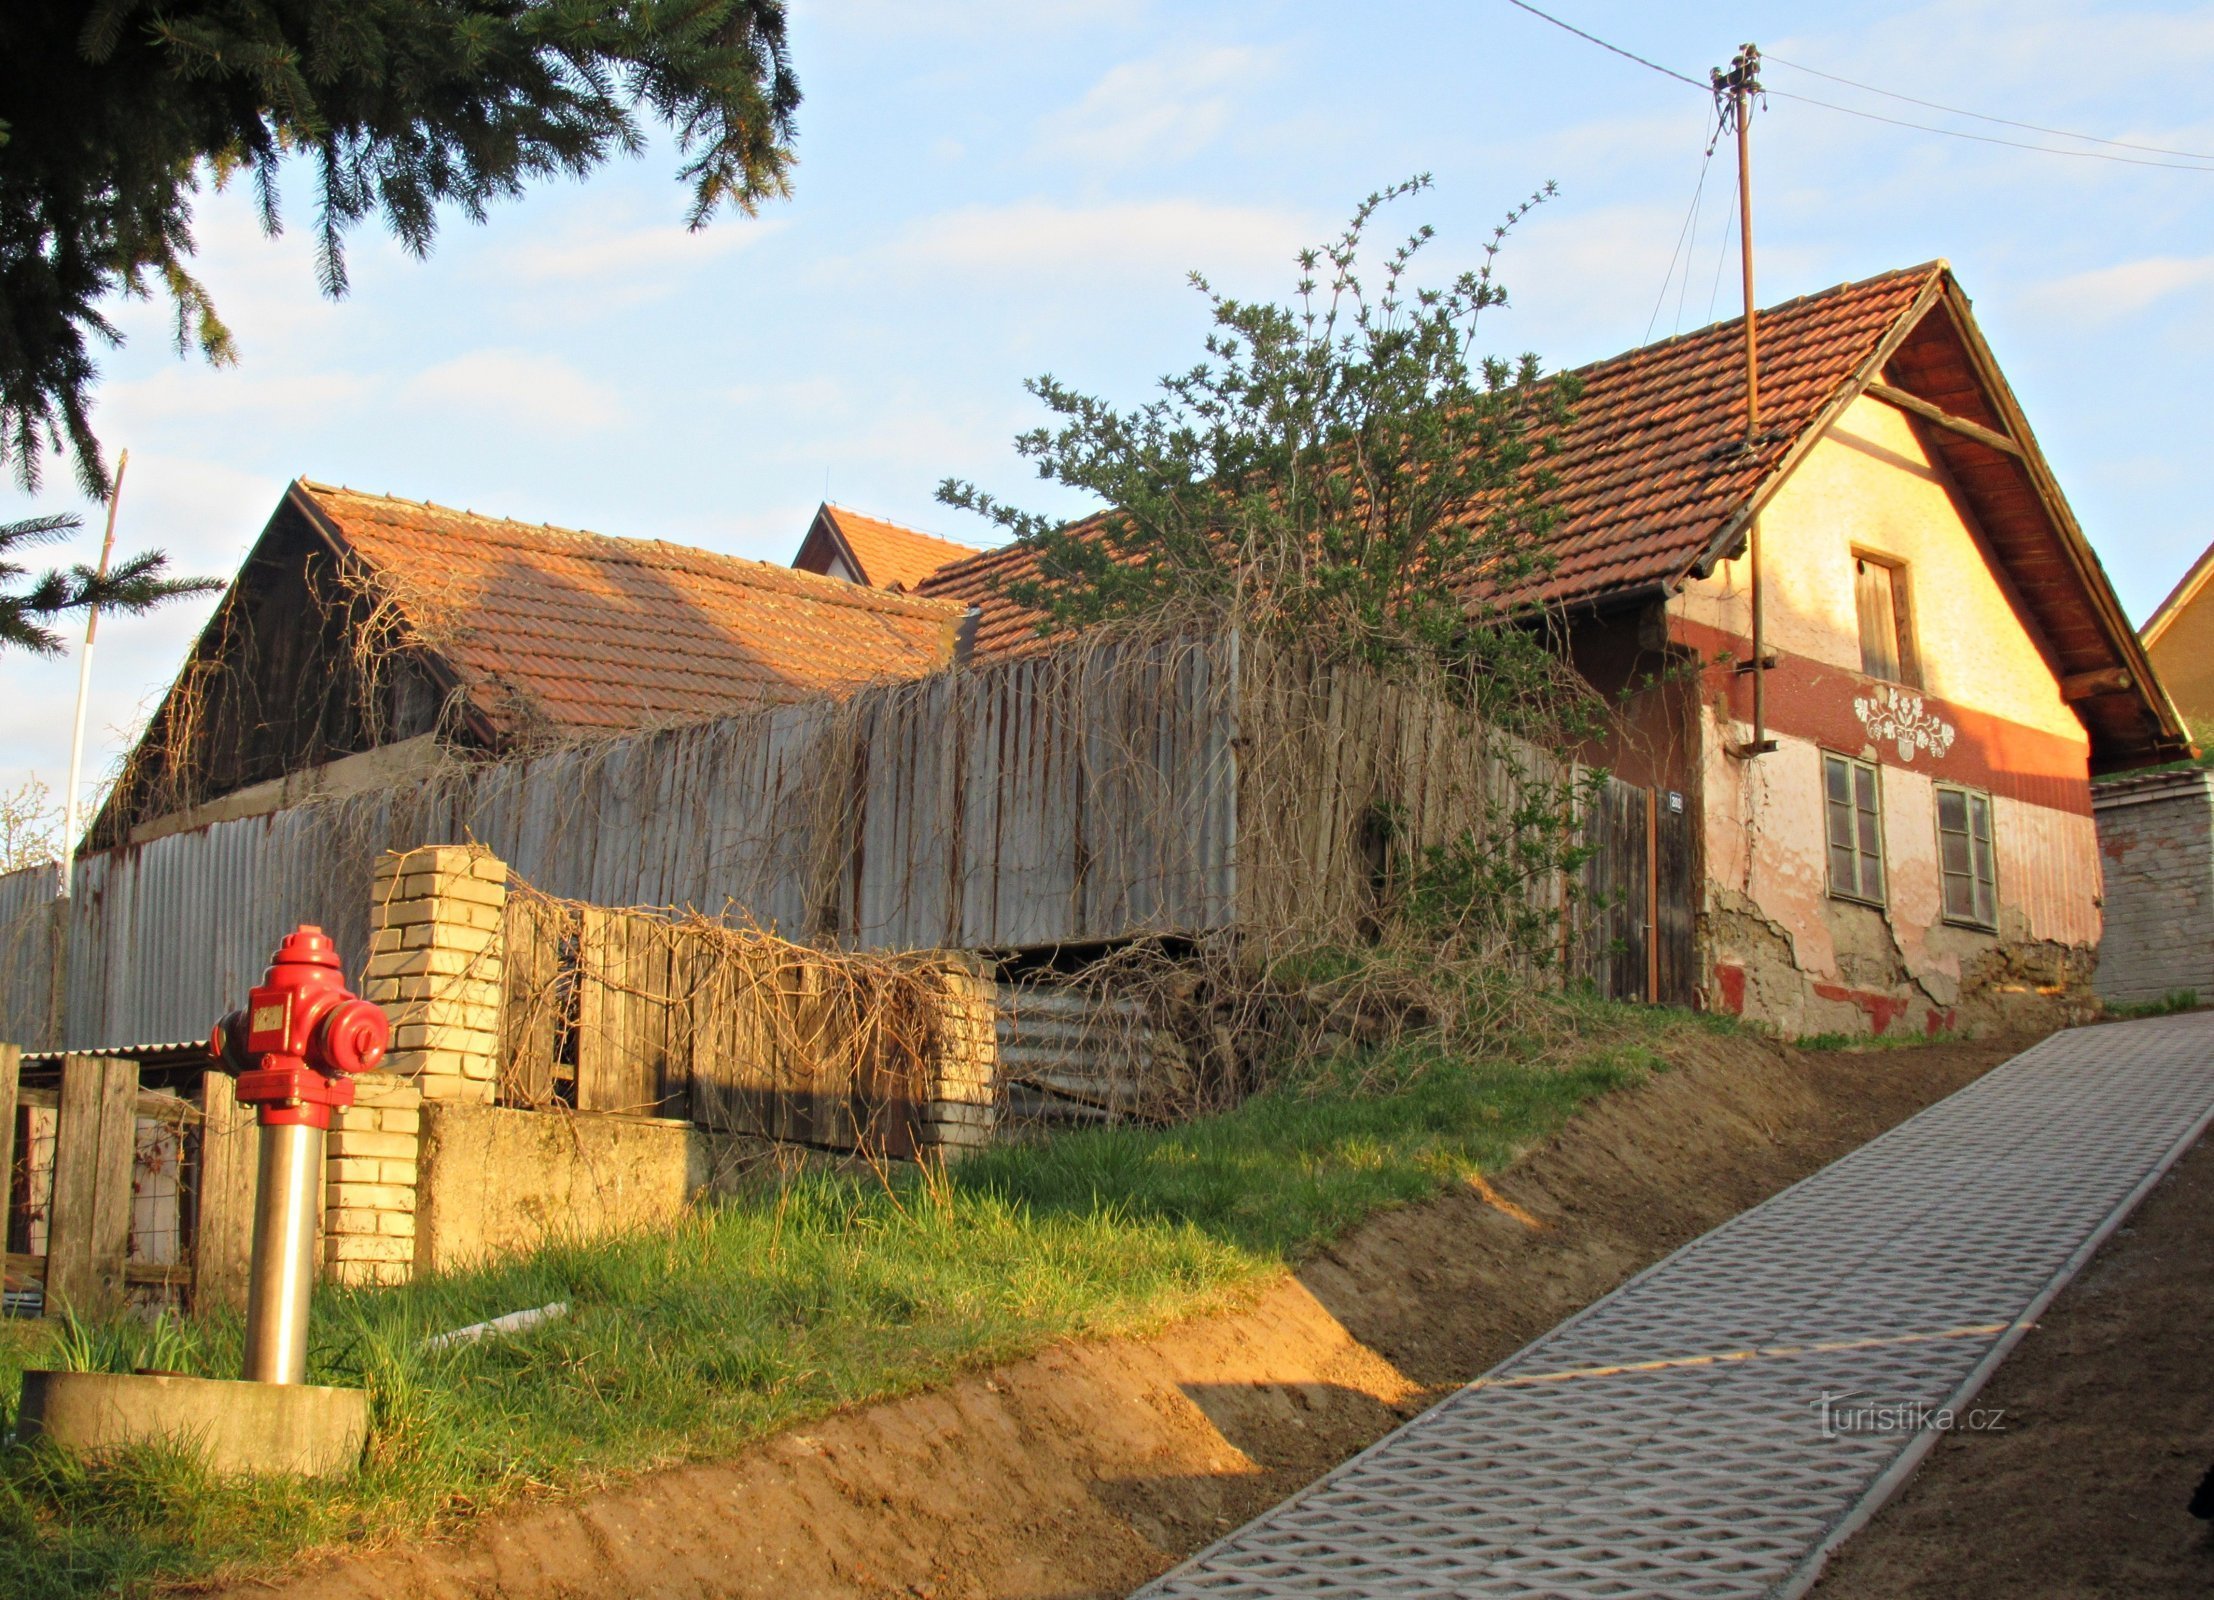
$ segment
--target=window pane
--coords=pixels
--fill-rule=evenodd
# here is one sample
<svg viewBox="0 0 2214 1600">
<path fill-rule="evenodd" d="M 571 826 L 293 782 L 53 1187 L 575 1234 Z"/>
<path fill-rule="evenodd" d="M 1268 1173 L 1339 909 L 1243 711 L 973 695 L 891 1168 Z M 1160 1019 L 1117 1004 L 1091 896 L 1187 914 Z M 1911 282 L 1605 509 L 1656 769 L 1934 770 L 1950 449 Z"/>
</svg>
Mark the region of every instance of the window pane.
<svg viewBox="0 0 2214 1600">
<path fill-rule="evenodd" d="M 1880 836 L 1877 817 L 1871 809 L 1858 812 L 1858 845 L 1860 853 L 1871 858 L 1881 856 Z"/>
<path fill-rule="evenodd" d="M 1965 835 L 1968 829 L 1968 796 L 1964 791 L 1940 788 L 1937 792 L 1937 805 L 1938 825 L 1941 830 Z"/>
<path fill-rule="evenodd" d="M 1857 763 L 1853 768 L 1856 787 L 1856 802 L 1863 811 L 1873 814 L 1877 808 L 1877 784 L 1875 768 Z"/>
<path fill-rule="evenodd" d="M 1880 856 L 1871 854 L 1863 858 L 1861 865 L 1862 883 L 1862 893 L 1865 898 L 1880 903 L 1884 898 L 1884 888 Z"/>
<path fill-rule="evenodd" d="M 1857 892 L 1857 872 L 1855 858 L 1849 846 L 1833 844 L 1830 850 L 1830 877 L 1833 890 L 1849 894 Z"/>
<path fill-rule="evenodd" d="M 1976 913 L 1973 881 L 1966 873 L 1947 870 L 1942 874 L 1943 892 L 1943 913 L 1948 918 L 1970 918 Z"/>
<path fill-rule="evenodd" d="M 1970 876 L 1972 869 L 1969 839 L 1963 834 L 1950 833 L 1940 833 L 1941 869 L 1949 875 Z"/>
<path fill-rule="evenodd" d="M 1849 802 L 1850 795 L 1849 765 L 1841 759 L 1833 756 L 1826 756 L 1824 764 L 1827 796 L 1832 801 L 1840 804 Z"/>
<path fill-rule="evenodd" d="M 1851 850 L 1854 842 L 1854 811 L 1848 806 L 1832 802 L 1827 807 L 1828 843 Z"/>
</svg>

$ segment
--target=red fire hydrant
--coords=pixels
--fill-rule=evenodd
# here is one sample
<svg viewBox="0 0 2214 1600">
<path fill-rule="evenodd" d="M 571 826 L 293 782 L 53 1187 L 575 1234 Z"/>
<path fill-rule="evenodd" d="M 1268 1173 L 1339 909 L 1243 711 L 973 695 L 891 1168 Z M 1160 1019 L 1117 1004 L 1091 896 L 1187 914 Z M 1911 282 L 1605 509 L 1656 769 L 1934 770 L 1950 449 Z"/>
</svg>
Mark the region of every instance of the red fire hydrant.
<svg viewBox="0 0 2214 1600">
<path fill-rule="evenodd" d="M 379 1007 L 346 990 L 337 949 L 319 927 L 304 924 L 283 939 L 261 984 L 249 991 L 248 1006 L 217 1023 L 209 1046 L 216 1062 L 237 1076 L 237 1100 L 257 1106 L 259 1174 L 245 1340 L 244 1378 L 269 1383 L 302 1383 L 306 1374 L 308 1308 L 315 1276 L 315 1235 L 327 1131 L 333 1109 L 354 1103 L 353 1075 L 376 1070 L 390 1041 L 390 1021 Z"/>
</svg>

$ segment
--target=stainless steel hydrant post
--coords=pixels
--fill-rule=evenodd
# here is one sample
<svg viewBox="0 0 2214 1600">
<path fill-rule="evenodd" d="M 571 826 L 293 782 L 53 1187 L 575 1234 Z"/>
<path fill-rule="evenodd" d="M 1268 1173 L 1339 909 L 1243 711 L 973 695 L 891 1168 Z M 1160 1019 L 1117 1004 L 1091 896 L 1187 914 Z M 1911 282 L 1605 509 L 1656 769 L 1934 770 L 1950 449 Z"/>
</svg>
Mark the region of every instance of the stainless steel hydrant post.
<svg viewBox="0 0 2214 1600">
<path fill-rule="evenodd" d="M 306 1381 L 309 1307 L 316 1274 L 316 1231 L 326 1138 L 324 1130 L 305 1123 L 284 1125 L 266 1124 L 259 1128 L 259 1186 L 254 1221 L 243 1377 L 251 1381 L 296 1385 Z"/>
<path fill-rule="evenodd" d="M 302 1384 L 306 1378 L 309 1307 L 317 1271 L 316 1234 L 327 1131 L 333 1110 L 353 1103 L 352 1075 L 376 1070 L 389 1041 L 390 1025 L 381 1009 L 346 990 L 336 949 L 319 928 L 303 925 L 283 940 L 261 985 L 250 991 L 248 1007 L 218 1022 L 210 1043 L 214 1061 L 238 1077 L 237 1100 L 258 1107 L 259 1175 L 245 1339 L 244 1378 L 272 1384 Z"/>
</svg>

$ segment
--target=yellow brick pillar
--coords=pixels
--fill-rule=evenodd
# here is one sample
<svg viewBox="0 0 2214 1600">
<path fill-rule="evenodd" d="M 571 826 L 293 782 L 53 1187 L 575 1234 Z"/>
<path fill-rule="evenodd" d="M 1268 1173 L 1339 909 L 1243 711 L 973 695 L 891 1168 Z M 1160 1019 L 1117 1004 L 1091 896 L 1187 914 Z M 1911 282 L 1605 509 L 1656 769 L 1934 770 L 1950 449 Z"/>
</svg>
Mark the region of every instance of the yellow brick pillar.
<svg viewBox="0 0 2214 1600">
<path fill-rule="evenodd" d="M 415 1255 L 416 1208 L 421 1092 L 412 1084 L 386 1071 L 355 1078 L 356 1103 L 335 1113 L 327 1145 L 324 1244 L 326 1275 L 337 1282 L 360 1284 L 390 1284 L 409 1280 Z"/>
<path fill-rule="evenodd" d="M 433 846 L 384 854 L 375 869 L 365 996 L 386 1009 L 394 1028 L 383 1071 L 356 1080 L 356 1105 L 334 1116 L 326 1173 L 325 1258 L 328 1275 L 344 1282 L 385 1283 L 407 1280 L 413 1270 L 421 1108 L 424 1100 L 491 1104 L 497 1085 L 506 865 L 478 846 Z"/>
<path fill-rule="evenodd" d="M 997 991 L 991 976 L 980 971 L 945 971 L 940 982 L 938 1045 L 928 1069 L 923 1116 L 924 1141 L 949 1160 L 990 1143 L 998 1121 L 999 1067 L 996 1031 Z"/>
</svg>

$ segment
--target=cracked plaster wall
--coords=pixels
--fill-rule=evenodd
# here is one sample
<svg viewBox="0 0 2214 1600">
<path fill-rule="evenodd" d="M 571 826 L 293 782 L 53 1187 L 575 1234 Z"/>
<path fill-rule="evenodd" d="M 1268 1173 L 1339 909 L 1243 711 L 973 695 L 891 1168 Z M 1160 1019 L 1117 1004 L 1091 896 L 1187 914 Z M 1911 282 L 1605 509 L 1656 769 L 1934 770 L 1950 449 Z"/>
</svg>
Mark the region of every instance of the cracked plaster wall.
<svg viewBox="0 0 2214 1600">
<path fill-rule="evenodd" d="M 1811 669 L 1771 675 L 1771 753 L 1749 761 L 1735 752 L 1750 737 L 1748 686 L 1735 672 L 1709 670 L 1699 722 L 1705 814 L 1706 892 L 1700 927 L 1706 1004 L 1761 1019 L 1789 1034 L 1985 1028 L 2084 1011 L 2100 932 L 2098 840 L 2088 809 L 2088 740 L 1985 545 L 1903 414 L 1863 398 L 1813 450 L 1764 511 L 1762 530 L 1767 647 Z M 1925 692 L 1956 725 L 1981 712 L 1976 738 L 1944 737 L 1945 751 L 1878 741 L 1848 719 L 1852 739 L 1790 730 L 1837 726 L 1847 705 L 1876 685 L 1862 676 L 1852 568 L 1856 548 L 1907 563 Z M 1829 894 L 1821 755 L 1825 748 L 1880 764 L 1888 904 L 1878 909 Z M 1948 779 L 1991 790 L 2000 908 L 1996 933 L 1946 924 L 1941 915 L 1934 785 Z M 1742 556 L 1692 584 L 1671 605 L 1671 631 L 1702 638 L 1683 623 L 1742 638 L 1750 634 L 1749 565 Z M 2017 764 L 2025 794 L 2083 794 L 2082 812 L 2001 792 Z M 1786 681 L 1841 703 L 1813 706 L 1778 697 Z"/>
</svg>

